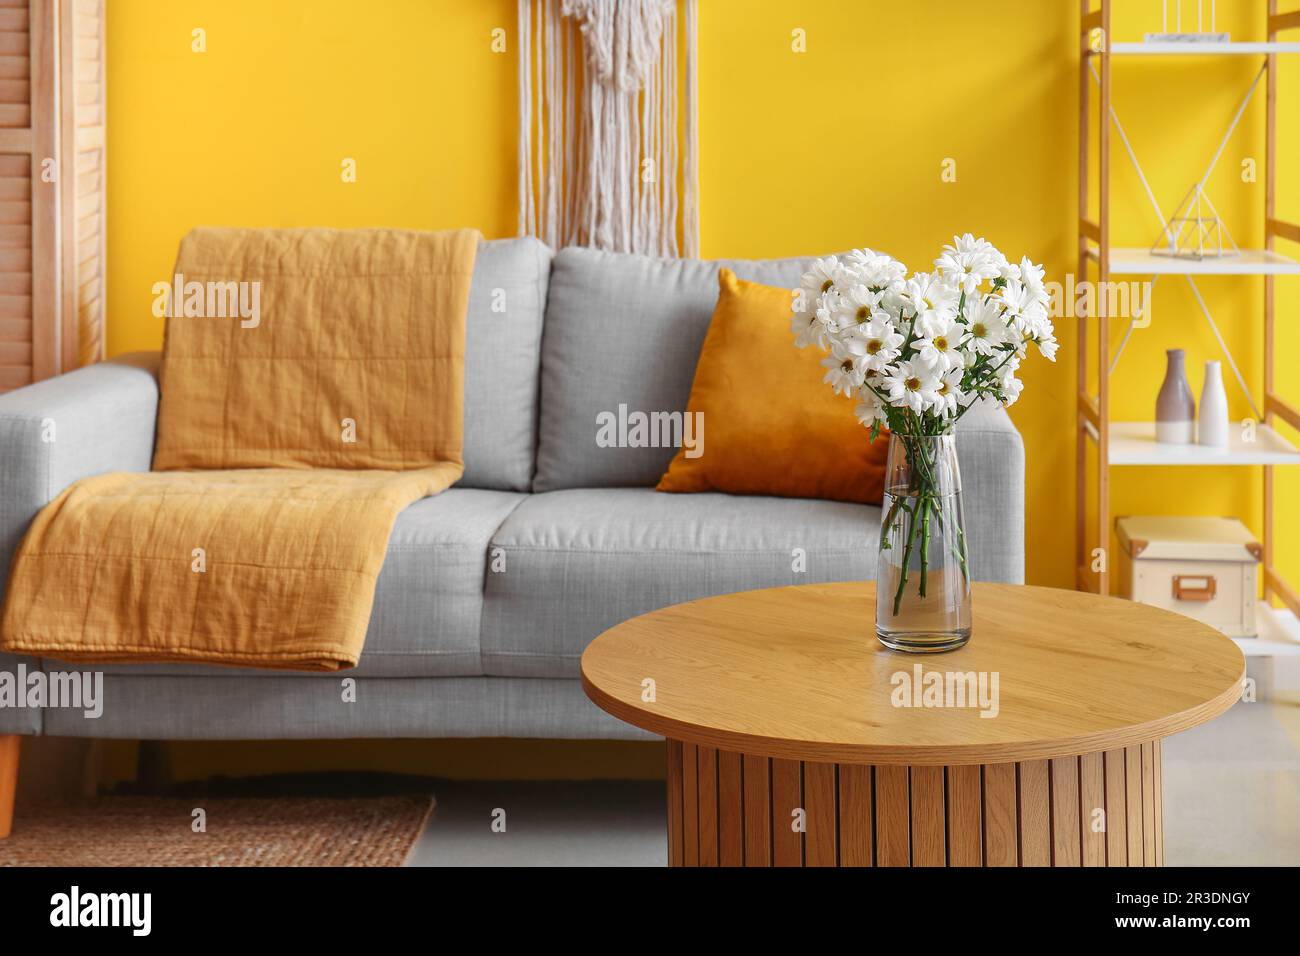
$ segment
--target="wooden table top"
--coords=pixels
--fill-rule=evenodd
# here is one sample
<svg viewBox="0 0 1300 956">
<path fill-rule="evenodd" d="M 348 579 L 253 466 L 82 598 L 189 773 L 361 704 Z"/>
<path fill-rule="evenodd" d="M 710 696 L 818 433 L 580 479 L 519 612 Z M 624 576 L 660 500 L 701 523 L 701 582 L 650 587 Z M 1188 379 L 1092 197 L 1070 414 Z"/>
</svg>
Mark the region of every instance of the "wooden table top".
<svg viewBox="0 0 1300 956">
<path fill-rule="evenodd" d="M 1228 710 L 1239 697 L 1246 662 L 1239 648 L 1220 632 L 1187 617 L 1126 600 L 1058 589 L 982 583 L 974 584 L 972 638 L 964 648 L 944 654 L 904 654 L 885 649 L 874 637 L 874 582 L 783 587 L 730 594 L 668 607 L 627 621 L 596 637 L 582 656 L 582 681 L 587 695 L 604 710 L 631 724 L 673 739 L 755 755 L 847 763 L 930 765 L 1004 762 L 1059 757 L 1125 747 L 1186 730 Z M 975 692 L 963 707 L 959 693 L 973 685 L 946 676 L 973 672 Z M 978 693 L 981 673 L 985 694 L 981 708 Z"/>
</svg>

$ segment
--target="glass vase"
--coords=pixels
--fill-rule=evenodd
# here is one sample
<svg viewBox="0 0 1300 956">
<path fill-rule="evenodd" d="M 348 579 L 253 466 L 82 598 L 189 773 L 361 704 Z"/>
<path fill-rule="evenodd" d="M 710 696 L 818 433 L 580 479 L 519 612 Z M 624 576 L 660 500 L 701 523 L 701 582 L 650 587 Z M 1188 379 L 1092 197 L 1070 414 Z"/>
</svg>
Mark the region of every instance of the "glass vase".
<svg viewBox="0 0 1300 956">
<path fill-rule="evenodd" d="M 950 434 L 937 436 L 910 436 L 890 432 L 877 567 L 876 632 L 881 643 L 894 650 L 921 653 L 949 651 L 965 645 L 971 634 L 971 587 L 961 497 L 961 483 L 954 437 Z"/>
</svg>

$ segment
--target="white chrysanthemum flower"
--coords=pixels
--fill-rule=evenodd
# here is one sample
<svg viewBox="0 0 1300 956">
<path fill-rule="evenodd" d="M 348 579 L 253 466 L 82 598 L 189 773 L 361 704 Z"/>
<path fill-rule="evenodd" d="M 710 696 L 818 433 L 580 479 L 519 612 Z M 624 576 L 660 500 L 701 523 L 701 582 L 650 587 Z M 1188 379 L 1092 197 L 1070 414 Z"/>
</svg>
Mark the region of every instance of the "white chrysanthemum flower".
<svg viewBox="0 0 1300 956">
<path fill-rule="evenodd" d="M 967 304 L 966 321 L 969 337 L 963 345 L 979 355 L 992 355 L 1007 339 L 1008 329 L 999 304 L 993 298 L 977 298 L 975 301 Z"/>
<path fill-rule="evenodd" d="M 1045 271 L 1042 265 L 1035 264 L 1027 257 L 1022 257 L 1019 268 L 1017 277 L 1037 295 L 1041 296 L 1045 305 L 1048 298 L 1045 288 Z"/>
<path fill-rule="evenodd" d="M 1010 345 L 1013 349 L 1014 360 L 1017 365 L 1028 355 L 1028 347 L 1032 339 L 1026 336 L 1023 330 L 1014 324 L 1009 323 L 1006 328 L 1005 340 L 1004 345 Z"/>
<path fill-rule="evenodd" d="M 832 343 L 838 338 L 844 327 L 841 322 L 838 301 L 838 295 L 832 292 L 823 296 L 814 316 L 815 340 L 822 349 L 829 349 Z"/>
<path fill-rule="evenodd" d="M 901 324 L 903 315 L 913 312 L 913 306 L 907 294 L 907 281 L 892 284 L 881 293 L 880 307 L 893 317 L 897 317 Z"/>
<path fill-rule="evenodd" d="M 846 290 L 839 298 L 837 308 L 841 322 L 841 327 L 846 329 L 869 321 L 878 308 L 881 297 L 880 293 L 872 292 L 865 283 L 857 283 Z"/>
<path fill-rule="evenodd" d="M 850 265 L 857 279 L 870 288 L 881 289 L 904 281 L 906 274 L 906 268 L 904 264 L 885 254 L 864 248 L 855 250 L 847 257 Z"/>
<path fill-rule="evenodd" d="M 991 244 L 982 238 L 976 239 L 969 232 L 961 236 L 955 236 L 952 244 L 945 245 L 943 253 L 934 261 L 938 271 L 968 295 L 973 294 L 984 281 L 998 277 L 1005 262 L 1005 257 Z"/>
<path fill-rule="evenodd" d="M 935 406 L 938 401 L 939 374 L 919 361 L 905 360 L 892 367 L 882 380 L 882 387 L 886 389 L 891 403 L 895 406 L 908 409 L 918 415 Z"/>
<path fill-rule="evenodd" d="M 819 343 L 823 327 L 819 322 L 815 314 L 807 315 L 796 313 L 791 317 L 791 331 L 795 338 L 795 346 L 801 349 L 813 343 Z"/>
<path fill-rule="evenodd" d="M 821 362 L 822 367 L 827 369 L 822 381 L 830 385 L 836 393 L 851 397 L 863 385 L 866 371 L 861 357 L 855 356 L 846 350 L 838 341 L 832 344 L 831 354 L 826 356 Z"/>
<path fill-rule="evenodd" d="M 845 280 L 845 268 L 836 255 L 813 261 L 808 272 L 803 275 L 798 292 L 796 292 L 794 305 L 796 310 L 808 314 L 814 313 L 821 303 L 823 295 L 837 288 Z M 802 305 L 802 309 L 797 308 Z"/>
<path fill-rule="evenodd" d="M 1050 361 L 1056 362 L 1056 355 L 1059 345 L 1053 334 L 1049 334 L 1036 340 L 1041 354 Z"/>
<path fill-rule="evenodd" d="M 1035 297 L 1034 302 L 1026 313 L 1025 323 L 1030 334 L 1037 339 L 1054 337 L 1054 326 L 1051 317 L 1048 298 L 1044 295 L 1043 297 Z"/>
<path fill-rule="evenodd" d="M 869 388 L 865 387 L 858 390 L 857 396 L 859 400 L 855 409 L 855 413 L 859 422 L 866 427 L 871 427 L 878 422 L 883 425 L 887 423 L 887 416 L 885 410 L 885 405 L 878 395 Z"/>
<path fill-rule="evenodd" d="M 998 386 L 1001 399 L 1004 405 L 1009 406 L 1017 401 L 1023 389 L 1023 382 L 1014 376 L 1018 368 L 1018 362 L 1012 361 L 998 373 Z"/>
<path fill-rule="evenodd" d="M 1030 337 L 1037 337 L 1051 334 L 1052 326 L 1047 311 L 1045 299 L 1028 284 L 1018 279 L 1009 279 L 1004 287 L 997 292 L 996 297 L 1003 307 L 1005 316 L 1009 323 L 1023 334 Z"/>
<path fill-rule="evenodd" d="M 924 336 L 912 343 L 920 360 L 928 366 L 937 368 L 941 371 L 954 368 L 963 368 L 966 364 L 964 356 L 959 348 L 966 330 L 954 315 L 950 316 L 931 316 L 922 326 L 921 330 Z"/>
<path fill-rule="evenodd" d="M 955 415 L 968 396 L 961 391 L 960 387 L 964 372 L 963 368 L 957 367 L 950 369 L 941 376 L 937 389 L 938 400 L 935 407 L 936 413 L 947 416 Z"/>
<path fill-rule="evenodd" d="M 878 312 L 866 323 L 850 329 L 840 340 L 840 344 L 849 354 L 862 357 L 864 369 L 883 373 L 887 366 L 899 357 L 905 338 L 894 326 L 885 312 Z"/>
<path fill-rule="evenodd" d="M 948 316 L 956 315 L 960 296 L 960 289 L 945 279 L 942 275 L 929 273 L 917 273 L 906 284 L 903 294 L 906 310 L 916 316 L 917 327 L 925 328 L 929 322 Z"/>
</svg>

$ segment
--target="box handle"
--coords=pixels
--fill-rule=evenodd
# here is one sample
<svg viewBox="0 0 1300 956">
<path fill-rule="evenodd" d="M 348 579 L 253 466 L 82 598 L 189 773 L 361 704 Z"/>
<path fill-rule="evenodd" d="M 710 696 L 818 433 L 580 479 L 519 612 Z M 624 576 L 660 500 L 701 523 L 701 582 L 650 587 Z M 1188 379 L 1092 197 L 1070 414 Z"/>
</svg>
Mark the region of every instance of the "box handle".
<svg viewBox="0 0 1300 956">
<path fill-rule="evenodd" d="M 1172 581 L 1173 598 L 1180 600 L 1207 602 L 1215 597 L 1217 589 L 1216 577 L 1209 575 L 1193 576 L 1189 575 L 1174 575 Z"/>
</svg>

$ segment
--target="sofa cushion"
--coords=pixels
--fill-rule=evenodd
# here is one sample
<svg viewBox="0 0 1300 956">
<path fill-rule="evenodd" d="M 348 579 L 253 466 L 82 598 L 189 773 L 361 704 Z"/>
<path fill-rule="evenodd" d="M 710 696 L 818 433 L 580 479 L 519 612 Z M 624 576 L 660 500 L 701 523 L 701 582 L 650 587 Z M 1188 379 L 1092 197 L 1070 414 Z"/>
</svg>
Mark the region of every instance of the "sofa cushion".
<svg viewBox="0 0 1300 956">
<path fill-rule="evenodd" d="M 484 580 L 491 537 L 526 496 L 522 494 L 455 487 L 435 496 L 418 501 L 398 513 L 379 578 L 365 643 L 357 669 L 326 674 L 175 664 L 80 665 L 79 669 L 128 674 L 221 675 L 236 677 L 273 677 L 329 678 L 336 681 L 344 677 L 457 677 L 482 675 L 479 641 Z M 66 666 L 46 659 L 47 669 Z"/>
<path fill-rule="evenodd" d="M 579 677 L 579 655 L 600 632 L 633 616 L 671 604 L 715 594 L 780 585 L 872 578 L 880 514 L 875 506 L 823 501 L 714 494 L 668 495 L 647 488 L 569 490 L 533 495 L 515 509 L 493 538 L 505 564 L 487 575 L 481 641 L 485 674 L 524 677 Z M 863 640 L 870 638 L 871 609 L 863 608 Z"/>
<path fill-rule="evenodd" d="M 881 504 L 889 443 L 887 435 L 872 436 L 854 414 L 858 401 L 831 389 L 824 380 L 823 353 L 819 347 L 792 348 L 789 290 L 740 280 L 729 269 L 721 269 L 719 299 L 700 354 L 687 407 L 683 444 L 656 486 L 659 491 L 681 493 L 720 492 L 834 500 L 870 504 Z"/>
<path fill-rule="evenodd" d="M 600 447 L 595 439 L 601 413 L 618 414 L 621 405 L 629 412 L 680 412 L 686 408 L 700 350 L 718 297 L 718 269 L 728 266 L 742 279 L 794 289 L 811 260 L 807 258 L 761 261 L 662 259 L 572 247 L 561 250 L 553 260 L 542 345 L 541 407 L 535 492 L 581 487 L 651 486 L 659 480 L 675 451 L 670 447 Z"/>
<path fill-rule="evenodd" d="M 366 642 L 356 674 L 366 676 L 480 676 L 479 637 L 484 580 L 491 537 L 526 496 L 513 493 L 455 488 L 415 503 L 398 515 L 379 578 Z"/>
<path fill-rule="evenodd" d="M 468 307 L 466 336 L 463 459 L 466 468 L 459 487 L 526 491 L 530 486 L 535 458 L 540 344 L 552 254 L 549 247 L 534 238 L 482 241 L 478 247 Z"/>
</svg>

